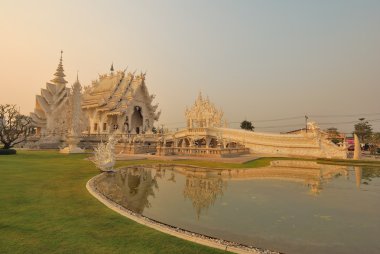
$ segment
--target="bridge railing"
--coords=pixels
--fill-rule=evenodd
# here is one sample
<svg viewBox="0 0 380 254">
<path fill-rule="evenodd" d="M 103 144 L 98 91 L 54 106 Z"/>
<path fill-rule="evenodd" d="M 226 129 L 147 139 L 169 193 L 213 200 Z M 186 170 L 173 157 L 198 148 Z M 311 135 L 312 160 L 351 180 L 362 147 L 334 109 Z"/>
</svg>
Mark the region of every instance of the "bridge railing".
<svg viewBox="0 0 380 254">
<path fill-rule="evenodd" d="M 201 156 L 216 156 L 231 155 L 235 155 L 249 153 L 249 148 L 240 147 L 238 148 L 210 148 L 188 147 L 157 147 L 157 151 L 159 155 L 180 155 Z"/>
</svg>

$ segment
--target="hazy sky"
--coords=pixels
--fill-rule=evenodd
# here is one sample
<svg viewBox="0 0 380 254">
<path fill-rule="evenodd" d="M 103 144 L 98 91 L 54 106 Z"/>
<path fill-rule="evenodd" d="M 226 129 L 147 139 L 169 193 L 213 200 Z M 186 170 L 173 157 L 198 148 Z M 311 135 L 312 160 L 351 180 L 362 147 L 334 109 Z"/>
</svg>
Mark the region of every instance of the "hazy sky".
<svg viewBox="0 0 380 254">
<path fill-rule="evenodd" d="M 112 61 L 116 69 L 123 69 L 147 71 L 147 83 L 149 91 L 155 95 L 162 113 L 159 123 L 172 127 L 184 127 L 184 110 L 186 105 L 191 106 L 200 90 L 225 111 L 225 116 L 229 122 L 239 122 L 245 119 L 253 121 L 258 131 L 282 131 L 303 127 L 305 113 L 321 123 L 323 128 L 335 126 L 344 131 L 351 131 L 353 124 L 344 122 L 355 121 L 362 113 L 367 113 L 367 119 L 380 119 L 380 0 L 364 0 L 272 1 L 268 0 L 226 1 L 165 1 L 105 1 L 95 0 L 35 1 L 0 0 L 0 103 L 18 104 L 24 114 L 33 110 L 35 97 L 52 77 L 58 63 L 60 49 L 64 50 L 64 67 L 70 86 L 74 80 L 78 69 L 81 85 L 87 85 L 101 73 L 107 72 Z M 279 119 L 291 117 L 300 117 L 292 120 L 269 122 L 259 122 L 266 119 Z M 371 123 L 380 132 L 380 120 Z M 342 115 L 355 115 L 349 118 Z M 334 117 L 316 117 L 321 115 Z"/>
</svg>

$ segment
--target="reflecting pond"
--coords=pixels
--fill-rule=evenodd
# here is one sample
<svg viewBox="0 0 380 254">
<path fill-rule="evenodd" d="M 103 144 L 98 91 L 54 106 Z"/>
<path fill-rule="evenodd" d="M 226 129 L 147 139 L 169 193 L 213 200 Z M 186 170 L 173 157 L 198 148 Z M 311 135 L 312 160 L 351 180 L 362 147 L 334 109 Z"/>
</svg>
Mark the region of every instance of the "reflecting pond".
<svg viewBox="0 0 380 254">
<path fill-rule="evenodd" d="M 125 168 L 115 173 L 109 173 L 98 179 L 95 184 L 99 191 L 115 202 L 135 212 L 155 220 L 194 232 L 258 247 L 289 253 L 380 253 L 380 169 L 348 166 L 325 165 L 309 161 L 300 161 L 282 160 L 273 162 L 267 167 L 251 169 L 216 170 L 182 166 L 154 166 Z"/>
</svg>

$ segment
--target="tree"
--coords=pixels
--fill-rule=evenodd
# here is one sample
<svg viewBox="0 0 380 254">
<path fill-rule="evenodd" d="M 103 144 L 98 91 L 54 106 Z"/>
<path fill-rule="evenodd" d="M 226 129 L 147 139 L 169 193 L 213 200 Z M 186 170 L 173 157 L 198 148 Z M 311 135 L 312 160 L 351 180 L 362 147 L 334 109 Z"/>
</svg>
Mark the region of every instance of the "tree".
<svg viewBox="0 0 380 254">
<path fill-rule="evenodd" d="M 23 115 L 16 109 L 16 105 L 11 105 L 7 104 L 5 105 L 0 105 L 0 141 L 3 145 L 3 149 L 8 149 L 20 143 L 25 141 L 28 136 L 32 133 L 31 118 Z"/>
<path fill-rule="evenodd" d="M 242 121 L 240 125 L 241 129 L 252 131 L 254 131 L 254 127 L 255 128 L 252 123 L 252 122 L 245 120 L 243 121 Z"/>
<path fill-rule="evenodd" d="M 372 134 L 372 128 L 371 123 L 370 125 L 368 121 L 365 121 L 365 118 L 359 118 L 359 120 L 360 122 L 354 125 L 354 130 L 355 128 L 354 135 L 355 133 L 358 137 L 361 143 L 367 143 L 370 141 Z"/>
<path fill-rule="evenodd" d="M 331 127 L 326 130 L 326 131 L 330 140 L 335 144 L 337 144 L 341 142 L 340 138 L 339 140 L 340 134 L 337 128 L 333 127 Z"/>
<path fill-rule="evenodd" d="M 380 146 L 380 132 L 377 132 L 372 134 L 370 139 L 369 142 L 369 149 L 371 154 L 376 154 L 378 149 Z"/>
</svg>

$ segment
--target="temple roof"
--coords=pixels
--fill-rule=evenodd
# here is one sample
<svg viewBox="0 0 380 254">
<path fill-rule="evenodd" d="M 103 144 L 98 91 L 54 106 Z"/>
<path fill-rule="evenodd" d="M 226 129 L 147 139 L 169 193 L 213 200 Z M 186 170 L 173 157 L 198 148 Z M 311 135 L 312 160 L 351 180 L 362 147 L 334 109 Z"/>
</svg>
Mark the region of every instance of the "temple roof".
<svg viewBox="0 0 380 254">
<path fill-rule="evenodd" d="M 93 82 L 92 86 L 85 89 L 82 102 L 82 108 L 90 109 L 91 108 L 95 108 L 99 111 L 108 111 L 108 114 L 119 114 L 126 110 L 130 102 L 138 96 L 137 91 L 143 91 L 138 95 L 145 97 L 143 99 L 154 113 L 156 106 L 151 106 L 151 104 L 153 97 L 149 95 L 145 83 L 145 74 L 142 73 L 136 76 L 131 73 L 126 74 L 124 71 L 117 71 L 116 73 L 112 72 L 110 74 L 100 75 L 98 80 Z"/>
</svg>

